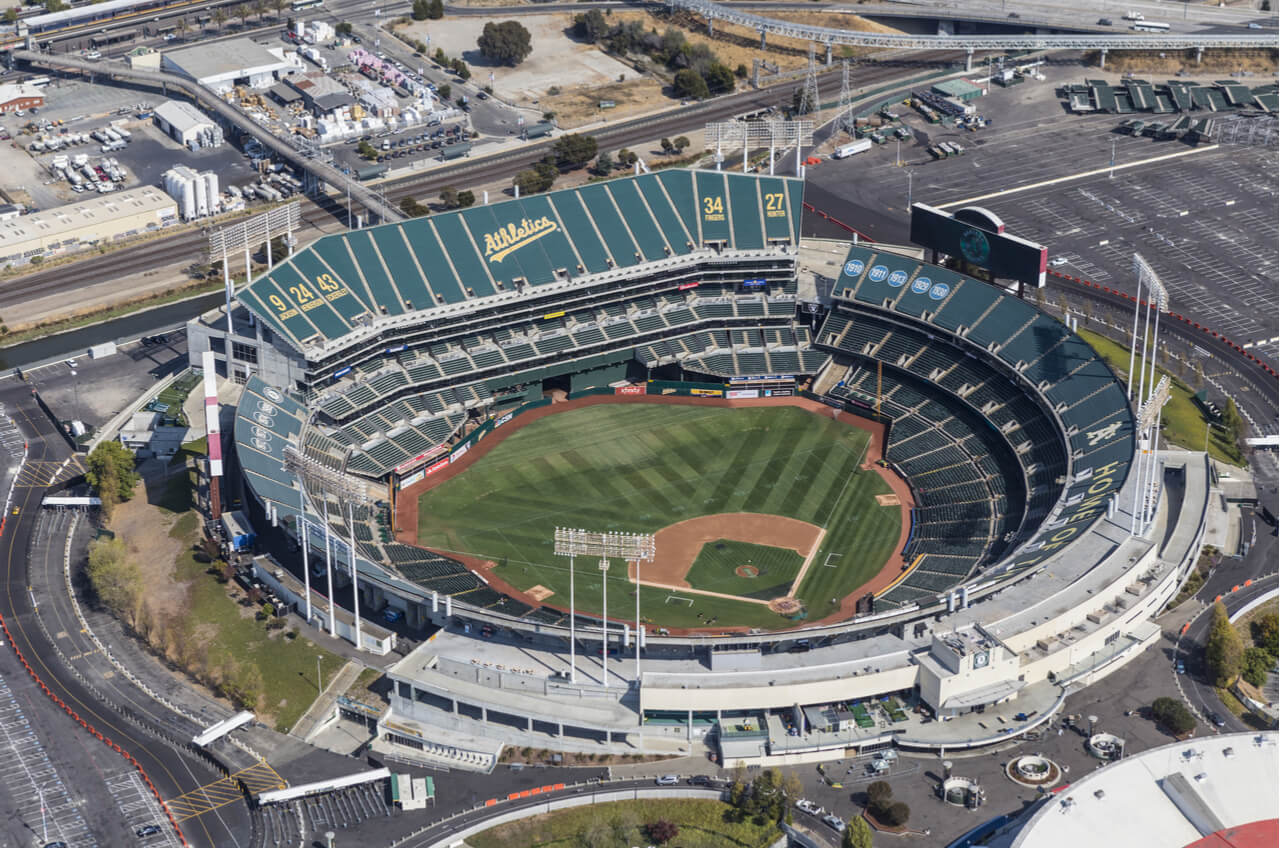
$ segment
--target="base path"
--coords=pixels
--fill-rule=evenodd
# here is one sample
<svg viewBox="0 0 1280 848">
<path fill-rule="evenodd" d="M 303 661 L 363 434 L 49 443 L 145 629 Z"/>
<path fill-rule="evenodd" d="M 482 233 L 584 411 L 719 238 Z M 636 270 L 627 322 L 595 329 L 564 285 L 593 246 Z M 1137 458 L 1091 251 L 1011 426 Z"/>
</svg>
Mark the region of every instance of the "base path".
<svg viewBox="0 0 1280 848">
<path fill-rule="evenodd" d="M 394 514 L 395 538 L 405 544 L 418 546 L 418 497 L 466 470 L 513 433 L 546 416 L 599 404 L 659 404 L 737 408 L 793 406 L 865 431 L 870 435 L 861 469 L 878 474 L 898 498 L 898 506 L 884 506 L 901 510 L 901 527 L 897 551 L 905 545 L 910 529 L 910 513 L 914 503 L 908 483 L 888 468 L 877 464 L 883 457 L 885 425 L 800 397 L 733 399 L 651 395 L 593 395 L 554 402 L 519 415 L 472 446 L 460 459 L 396 495 Z M 805 621 L 805 627 L 852 618 L 857 597 L 868 592 L 877 592 L 893 582 L 905 566 L 900 554 L 893 554 L 873 578 L 841 601 L 840 609 L 819 621 Z M 737 514 L 799 524 L 815 535 L 810 541 L 790 544 L 764 541 L 751 530 L 752 536 L 729 535 L 722 529 L 706 539 L 729 538 L 790 548 L 807 557 L 798 579 L 803 577 L 822 540 L 823 530 L 813 525 L 773 515 Z M 493 589 L 535 607 L 543 605 L 541 599 L 498 578 L 492 572 L 495 563 L 479 557 L 449 552 L 439 552 L 482 574 Z M 648 565 L 641 571 L 645 583 L 656 582 L 690 592 L 684 578 L 697 553 L 696 548 L 682 565 Z M 705 628 L 670 628 L 675 635 L 702 632 Z M 690 522 L 682 522 L 657 533 L 659 546 L 661 534 Z M 676 582 L 654 576 L 659 568 Z M 714 627 L 704 630 L 724 633 L 734 628 Z M 561 606 L 553 602 L 546 605 L 560 610 Z M 707 519 L 723 519 L 722 514 Z M 634 581 L 633 568 L 628 571 Z"/>
<path fill-rule="evenodd" d="M 664 528 L 655 534 L 655 560 L 643 566 L 642 575 L 646 585 L 686 589 L 692 588 L 687 580 L 688 571 L 705 544 L 723 539 L 794 550 L 808 561 L 816 551 L 823 534 L 822 529 L 810 523 L 777 515 L 752 513 L 720 513 L 686 520 Z M 629 578 L 635 582 L 635 567 L 633 563 L 629 567 Z"/>
</svg>

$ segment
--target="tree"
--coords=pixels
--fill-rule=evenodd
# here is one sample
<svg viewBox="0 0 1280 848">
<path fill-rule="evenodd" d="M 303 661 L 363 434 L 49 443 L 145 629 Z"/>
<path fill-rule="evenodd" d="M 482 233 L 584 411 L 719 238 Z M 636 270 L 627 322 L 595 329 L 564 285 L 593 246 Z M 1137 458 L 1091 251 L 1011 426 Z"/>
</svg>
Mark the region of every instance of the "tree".
<svg viewBox="0 0 1280 848">
<path fill-rule="evenodd" d="M 906 824 L 910 815 L 910 808 L 905 802 L 895 801 L 885 805 L 873 812 L 877 819 L 891 826 L 898 827 Z"/>
<path fill-rule="evenodd" d="M 247 27 L 247 18 L 251 15 L 252 11 L 249 5 L 245 3 L 241 3 L 235 7 L 234 12 L 235 16 L 241 19 L 242 24 L 242 28 Z"/>
<path fill-rule="evenodd" d="M 413 0 L 411 11 L 411 15 L 414 20 L 420 21 L 428 19 L 430 13 L 429 0 Z"/>
<path fill-rule="evenodd" d="M 376 159 L 378 155 L 378 151 L 371 143 L 361 140 L 357 146 L 357 151 L 360 156 L 368 160 Z"/>
<path fill-rule="evenodd" d="M 1262 648 L 1251 646 L 1245 650 L 1243 655 L 1241 676 L 1250 684 L 1256 687 L 1260 687 L 1265 683 L 1268 672 L 1275 664 L 1275 658 Z"/>
<path fill-rule="evenodd" d="M 606 176 L 612 173 L 614 169 L 614 163 L 608 152 L 606 151 L 600 153 L 597 158 L 594 169 L 597 174 L 602 176 Z"/>
<path fill-rule="evenodd" d="M 664 137 L 660 141 L 660 146 L 664 154 L 665 155 L 669 155 L 674 151 L 674 146 L 669 138 Z"/>
<path fill-rule="evenodd" d="M 126 624 L 132 625 L 136 618 L 142 591 L 142 575 L 137 565 L 129 559 L 127 549 L 123 540 L 118 538 L 102 538 L 90 544 L 86 575 L 94 593 L 100 603 Z"/>
<path fill-rule="evenodd" d="M 872 848 L 873 844 L 871 830 L 865 819 L 860 816 L 851 819 L 848 823 L 842 839 L 842 848 Z"/>
<path fill-rule="evenodd" d="M 447 209 L 453 209 L 460 208 L 459 197 L 459 192 L 455 187 L 449 186 L 441 190 L 439 198 L 443 206 Z"/>
<path fill-rule="evenodd" d="M 349 36 L 353 33 L 353 25 L 346 20 L 335 25 L 335 31 L 338 35 Z M 277 0 L 277 2 L 281 2 L 281 0 Z"/>
<path fill-rule="evenodd" d="M 452 92 L 451 85 L 447 83 L 445 83 L 438 86 L 436 94 L 441 101 L 447 101 L 450 97 Z"/>
<path fill-rule="evenodd" d="M 431 0 L 428 4 L 428 18 L 434 20 L 443 19 L 445 10 L 443 0 Z"/>
<path fill-rule="evenodd" d="M 866 792 L 869 801 L 868 806 L 875 806 L 888 801 L 892 798 L 893 792 L 891 785 L 885 781 L 875 781 L 868 785 Z"/>
<path fill-rule="evenodd" d="M 658 844 L 665 844 L 675 839 L 679 834 L 679 828 L 677 824 L 669 820 L 661 819 L 646 825 L 646 832 L 649 838 Z"/>
<path fill-rule="evenodd" d="M 710 96 L 710 92 L 706 82 L 702 75 L 690 68 L 686 68 L 677 72 L 673 81 L 673 89 L 677 97 L 693 99 L 704 99 Z"/>
<path fill-rule="evenodd" d="M 129 450 L 116 441 L 104 441 L 89 454 L 86 461 L 87 469 L 85 476 L 87 481 L 102 502 L 102 508 L 105 514 L 109 514 L 114 505 L 130 499 L 139 477 L 134 470 L 135 458 Z"/>
<path fill-rule="evenodd" d="M 783 804 L 789 808 L 793 802 L 802 797 L 803 791 L 803 783 L 793 769 L 788 771 L 783 774 L 780 787 L 784 799 Z"/>
<path fill-rule="evenodd" d="M 4 14 L 4 21 L 9 24 L 13 24 L 17 22 L 19 15 L 18 7 L 9 7 Z"/>
<path fill-rule="evenodd" d="M 438 47 L 437 48 L 434 55 L 434 61 L 442 67 L 447 69 L 449 66 L 449 60 L 442 48 Z"/>
<path fill-rule="evenodd" d="M 475 196 L 473 192 L 469 190 L 464 190 L 457 193 L 457 203 L 460 208 L 466 208 L 475 204 Z"/>
<path fill-rule="evenodd" d="M 281 17 L 285 9 L 290 7 L 290 0 L 271 0 L 270 4 L 275 13 L 277 20 Z M 349 35 L 352 30 L 348 22 L 345 32 L 335 27 L 335 31 L 341 34 Z"/>
<path fill-rule="evenodd" d="M 254 0 L 252 7 L 254 13 L 257 17 L 260 24 L 270 7 L 267 0 Z"/>
<path fill-rule="evenodd" d="M 45 11 L 51 13 L 65 10 L 66 6 L 64 0 L 46 0 L 45 5 Z"/>
<path fill-rule="evenodd" d="M 460 58 L 454 58 L 450 64 L 451 70 L 461 79 L 465 81 L 470 79 L 471 73 L 466 62 Z"/>
<path fill-rule="evenodd" d="M 725 65 L 718 62 L 713 62 L 703 71 L 702 75 L 711 94 L 719 94 L 733 91 L 735 86 L 735 80 L 733 72 Z"/>
<path fill-rule="evenodd" d="M 400 203 L 400 209 L 407 217 L 412 218 L 420 217 L 428 214 L 429 210 L 426 206 L 420 203 L 414 197 L 404 197 Z"/>
<path fill-rule="evenodd" d="M 221 30 L 223 25 L 229 18 L 229 14 L 224 7 L 217 7 L 212 12 L 210 16 L 212 21 L 219 30 Z"/>
<path fill-rule="evenodd" d="M 514 67 L 521 63 L 532 52 L 531 37 L 529 32 L 519 21 L 509 20 L 501 23 L 489 22 L 485 24 L 477 43 L 482 55 L 501 64 Z"/>
<path fill-rule="evenodd" d="M 1209 674 L 1215 686 L 1224 687 L 1231 685 L 1240 674 L 1244 650 L 1242 641 L 1238 633 L 1230 622 L 1224 605 L 1219 601 L 1214 604 L 1212 615 L 1213 617 L 1205 649 L 1205 660 Z"/>
<path fill-rule="evenodd" d="M 588 13 L 575 15 L 573 32 L 575 37 L 591 43 L 595 43 L 603 39 L 610 31 L 610 27 L 604 16 L 599 9 L 591 9 Z"/>
<path fill-rule="evenodd" d="M 570 169 L 582 166 L 595 157 L 598 151 L 597 141 L 593 136 L 581 134 L 567 134 L 556 140 L 552 147 L 555 158 L 555 164 L 564 169 Z"/>
<path fill-rule="evenodd" d="M 1153 702 L 1151 709 L 1153 718 L 1176 736 L 1180 736 L 1192 730 L 1195 726 L 1195 719 L 1181 702 L 1169 697 L 1159 697 Z"/>
<path fill-rule="evenodd" d="M 748 76 L 748 71 L 747 66 L 743 63 L 739 63 L 734 72 L 735 76 L 744 79 Z"/>
<path fill-rule="evenodd" d="M 618 152 L 618 160 L 620 165 L 630 168 L 635 165 L 639 158 L 638 154 L 628 149 L 624 148 Z"/>
<path fill-rule="evenodd" d="M 1273 657 L 1280 653 L 1280 647 L 1277 643 L 1280 638 L 1280 619 L 1275 612 L 1267 612 L 1252 621 L 1250 625 L 1251 638 L 1256 646 L 1266 651 Z"/>
<path fill-rule="evenodd" d="M 681 152 L 690 146 L 691 142 L 686 136 L 679 136 L 673 140 L 673 144 L 677 153 Z"/>
<path fill-rule="evenodd" d="M 513 184 L 518 190 L 520 195 L 524 196 L 538 193 L 545 190 L 545 178 L 535 170 L 529 169 L 520 172 L 513 178 Z"/>
</svg>

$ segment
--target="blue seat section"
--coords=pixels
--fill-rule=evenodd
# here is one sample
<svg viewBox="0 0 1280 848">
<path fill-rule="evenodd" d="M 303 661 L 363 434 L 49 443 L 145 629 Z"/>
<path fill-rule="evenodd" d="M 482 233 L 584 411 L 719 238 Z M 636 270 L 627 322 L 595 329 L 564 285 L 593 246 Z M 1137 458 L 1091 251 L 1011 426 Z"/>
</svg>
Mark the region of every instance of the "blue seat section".
<svg viewBox="0 0 1280 848">
<path fill-rule="evenodd" d="M 646 207 L 634 182 L 621 180 L 605 183 L 604 187 L 620 211 L 632 237 L 639 246 L 645 261 L 653 261 L 664 258 L 666 254 L 663 236 L 656 223 Z"/>
<path fill-rule="evenodd" d="M 731 214 L 730 201 L 726 189 L 725 174 L 719 172 L 693 171 L 697 194 L 696 200 L 703 244 L 714 241 L 731 242 L 730 218 Z"/>
<path fill-rule="evenodd" d="M 379 256 L 371 234 L 374 228 L 355 231 L 346 235 L 347 242 L 374 299 L 374 303 L 381 307 L 385 306 L 388 314 L 395 315 L 405 312 L 403 305 L 395 295 L 395 291 Z"/>
<path fill-rule="evenodd" d="M 611 197 L 603 185 L 598 183 L 582 187 L 578 194 L 586 206 L 594 224 L 602 236 L 617 267 L 629 267 L 638 264 L 637 247 L 612 202 Z"/>
<path fill-rule="evenodd" d="M 604 243 L 596 236 L 589 217 L 577 193 L 559 192 L 548 196 L 549 201 L 566 228 L 568 234 L 582 259 L 585 273 L 599 273 L 609 269 L 608 256 Z M 574 274 L 579 273 L 576 269 L 570 269 Z"/>
<path fill-rule="evenodd" d="M 400 227 L 379 227 L 368 230 L 387 269 L 400 301 L 400 311 L 423 309 L 435 306 L 426 288 L 426 281 L 423 275 L 425 269 L 420 269 Z M 387 303 L 389 314 L 397 312 Z"/>
<path fill-rule="evenodd" d="M 731 209 L 734 245 L 741 249 L 762 248 L 765 243 L 762 202 L 758 192 L 759 182 L 752 179 L 742 180 L 735 178 L 739 175 L 730 175 L 728 180 L 729 200 L 725 209 Z M 779 195 L 775 202 L 780 205 L 785 204 L 785 195 Z"/>
<path fill-rule="evenodd" d="M 466 299 L 462 285 L 451 268 L 446 256 L 446 252 L 429 220 L 425 218 L 410 220 L 404 224 L 404 231 L 410 246 L 419 264 L 428 275 L 428 284 L 432 297 L 432 304 L 456 303 Z"/>
<path fill-rule="evenodd" d="M 556 230 L 541 236 L 530 246 L 522 249 L 521 256 L 530 252 L 541 253 L 546 262 L 522 262 L 528 284 L 537 286 L 558 279 L 557 271 L 564 268 L 567 273 L 575 274 L 578 260 L 567 234 L 562 226 L 557 226 Z M 526 217 L 532 220 L 538 220 L 544 217 L 556 222 L 557 217 L 547 195 L 536 195 L 519 199 Z"/>
<path fill-rule="evenodd" d="M 665 184 L 657 179 L 636 181 L 635 185 L 646 202 L 667 244 L 671 247 L 673 255 L 681 255 L 689 253 L 691 249 L 689 243 L 696 240 L 697 230 L 686 231 L 686 226 L 676 209 L 672 204 L 671 196 L 663 190 Z"/>
<path fill-rule="evenodd" d="M 473 242 L 467 229 L 463 226 L 461 217 L 457 215 L 442 215 L 433 217 L 432 223 L 446 249 L 464 287 L 471 287 L 479 297 L 493 292 L 489 279 L 484 260 L 480 252 L 484 244 L 477 245 Z"/>
<path fill-rule="evenodd" d="M 675 169 L 658 172 L 657 178 L 671 201 L 689 235 L 690 240 L 695 248 L 700 247 L 702 238 L 699 221 L 701 214 L 701 205 L 694 186 L 694 172 Z"/>
<path fill-rule="evenodd" d="M 985 349 L 991 342 L 1004 342 L 1014 332 L 1031 319 L 1030 307 L 1015 298 L 1005 297 L 999 300 L 994 308 L 977 322 L 966 335 L 966 340 Z"/>
</svg>

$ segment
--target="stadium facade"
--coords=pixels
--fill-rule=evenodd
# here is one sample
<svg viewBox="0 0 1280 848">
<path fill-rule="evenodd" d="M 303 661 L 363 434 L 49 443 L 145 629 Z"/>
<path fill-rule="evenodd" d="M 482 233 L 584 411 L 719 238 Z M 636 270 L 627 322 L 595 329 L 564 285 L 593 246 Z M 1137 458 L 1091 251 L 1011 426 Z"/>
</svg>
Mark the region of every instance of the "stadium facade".
<svg viewBox="0 0 1280 848">
<path fill-rule="evenodd" d="M 302 501 L 313 570 L 347 574 L 354 553 L 363 611 L 398 610 L 409 628 L 443 628 L 393 667 L 392 709 L 379 726 L 382 741 L 414 756 L 463 768 L 490 768 L 503 744 L 579 750 L 680 748 L 709 733 L 726 762 L 823 758 L 830 750 L 891 744 L 933 749 L 990 745 L 1048 720 L 1069 693 L 1106 675 L 1158 638 L 1155 616 L 1193 567 L 1208 507 L 1209 471 L 1204 454 L 1164 454 L 1159 487 L 1139 494 L 1128 468 L 1139 446 L 1125 389 L 1085 342 L 1039 309 L 978 280 L 921 261 L 913 250 L 801 241 L 802 183 L 794 179 L 700 171 L 665 171 L 325 237 L 247 285 L 237 296 L 228 373 L 244 385 L 232 438 L 246 505 L 254 523 L 281 525 L 296 538 Z M 544 404 L 551 389 L 568 395 L 672 392 L 711 399 L 797 393 L 885 424 L 885 460 L 910 484 L 915 502 L 903 576 L 849 620 L 771 632 L 676 636 L 612 621 L 606 650 L 598 620 L 578 615 L 579 678 L 568 671 L 568 615 L 504 595 L 455 559 L 392 540 L 381 505 L 349 509 L 340 492 L 364 488 L 370 501 L 384 501 L 455 462 L 513 417 Z M 209 348 L 225 361 L 225 317 L 213 314 L 188 326 L 192 357 Z M 1168 491 L 1148 538 L 1131 536 L 1129 513 L 1139 497 L 1161 497 Z M 807 263 L 805 256 L 834 249 L 846 254 L 837 274 Z M 1003 728 L 980 721 L 987 709 L 1020 717 Z M 295 476 L 299 455 L 314 470 L 301 484 Z M 313 624 L 327 626 L 319 597 Z"/>
</svg>

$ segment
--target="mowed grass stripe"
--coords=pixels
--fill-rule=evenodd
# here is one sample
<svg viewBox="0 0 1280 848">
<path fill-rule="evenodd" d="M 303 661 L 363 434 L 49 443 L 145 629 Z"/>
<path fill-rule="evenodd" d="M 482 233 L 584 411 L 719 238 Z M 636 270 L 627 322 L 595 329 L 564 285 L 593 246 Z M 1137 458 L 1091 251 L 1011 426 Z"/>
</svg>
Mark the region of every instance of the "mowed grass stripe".
<svg viewBox="0 0 1280 848">
<path fill-rule="evenodd" d="M 420 501 L 420 536 L 425 545 L 500 561 L 498 576 L 523 589 L 539 583 L 556 592 L 558 604 L 567 601 L 568 563 L 551 555 L 551 536 L 555 526 L 651 532 L 681 520 L 717 512 L 764 512 L 822 523 L 867 440 L 867 435 L 794 408 L 725 409 L 700 407 L 627 405 L 591 407 L 550 416 L 516 432 L 462 475 L 425 494 Z M 640 595 L 647 617 L 670 626 L 697 626 L 697 618 L 645 590 Z M 756 605 L 729 601 L 735 621 L 725 617 L 730 608 L 719 605 L 720 623 L 778 627 L 788 622 Z M 583 609 L 590 609 L 600 576 L 577 569 Z M 633 602 L 632 590 L 618 564 L 611 575 L 610 597 Z M 812 584 L 818 598 L 833 577 Z M 695 606 L 714 618 L 711 608 L 703 598 Z M 897 539 L 897 515 L 887 533 Z M 876 476 L 857 473 L 882 486 Z"/>
</svg>

